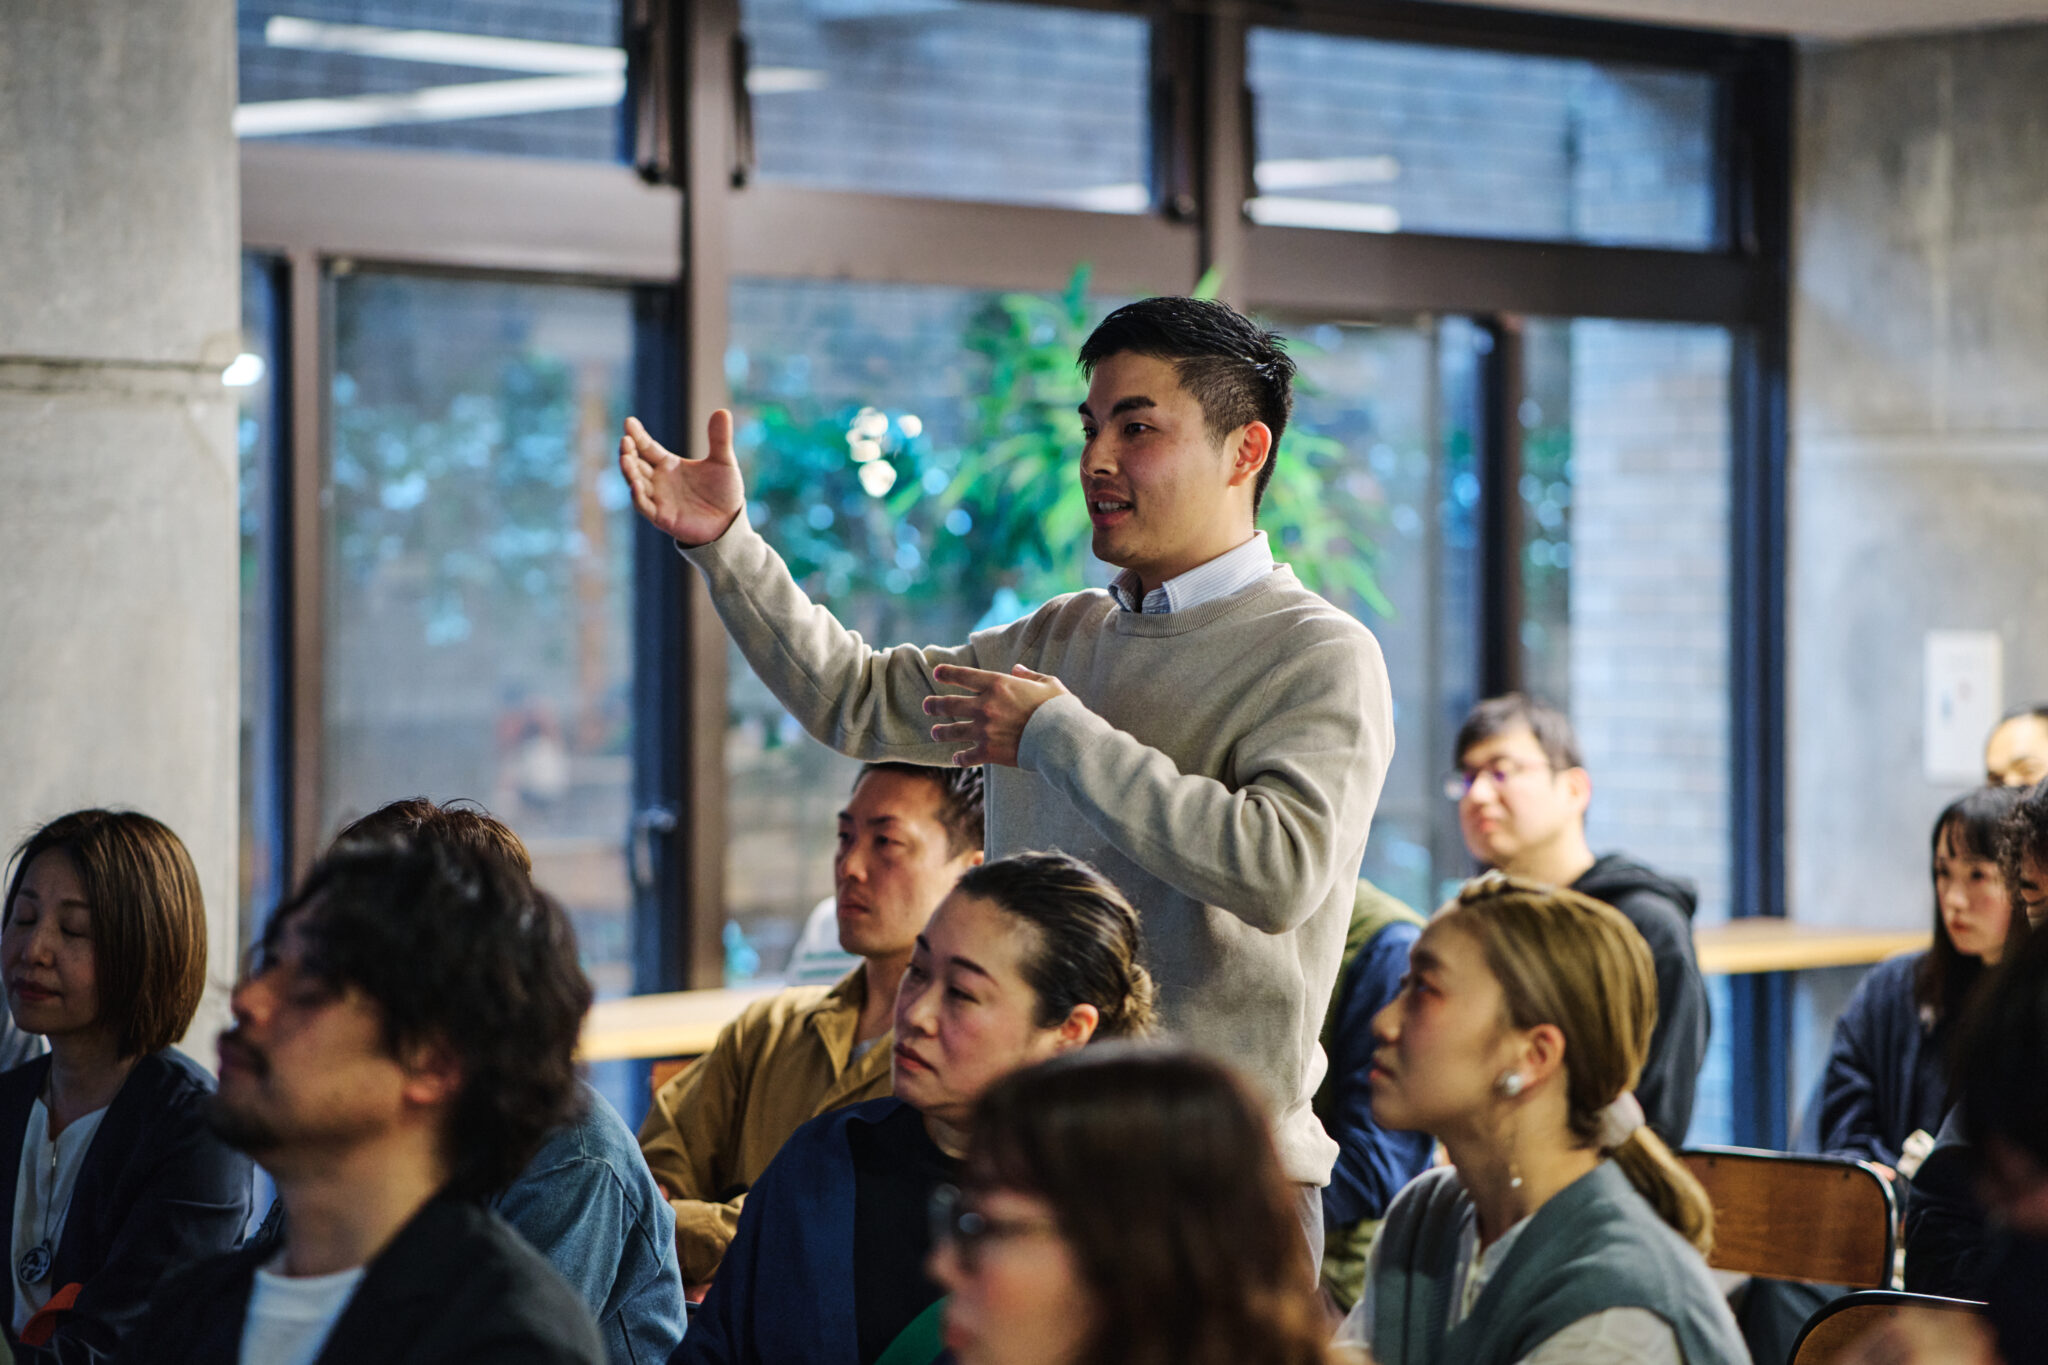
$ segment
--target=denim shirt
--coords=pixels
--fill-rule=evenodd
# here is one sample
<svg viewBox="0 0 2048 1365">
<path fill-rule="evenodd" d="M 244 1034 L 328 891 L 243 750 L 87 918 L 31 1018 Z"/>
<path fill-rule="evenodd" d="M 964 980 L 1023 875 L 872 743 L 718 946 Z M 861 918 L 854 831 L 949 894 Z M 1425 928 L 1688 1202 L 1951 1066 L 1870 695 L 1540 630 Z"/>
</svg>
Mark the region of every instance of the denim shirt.
<svg viewBox="0 0 2048 1365">
<path fill-rule="evenodd" d="M 635 1139 L 613 1107 L 586 1083 L 583 1088 L 588 1111 L 583 1121 L 555 1132 L 521 1176 L 490 1204 L 583 1297 L 599 1327 L 611 1365 L 638 1365 L 666 1361 L 684 1334 L 684 1296 L 675 1250 L 674 1214 L 646 1166 Z"/>
</svg>

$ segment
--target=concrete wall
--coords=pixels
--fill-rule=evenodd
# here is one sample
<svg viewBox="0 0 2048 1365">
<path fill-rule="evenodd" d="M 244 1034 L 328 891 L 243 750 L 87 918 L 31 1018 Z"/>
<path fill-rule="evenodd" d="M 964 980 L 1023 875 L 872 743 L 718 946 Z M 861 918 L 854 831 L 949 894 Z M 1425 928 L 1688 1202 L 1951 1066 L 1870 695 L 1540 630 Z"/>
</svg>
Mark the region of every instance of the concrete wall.
<svg viewBox="0 0 2048 1365">
<path fill-rule="evenodd" d="M 189 845 L 210 907 L 213 989 L 191 1036 L 196 1055 L 209 1063 L 236 954 L 236 472 L 232 409 L 218 376 L 238 348 L 238 212 L 236 148 L 229 128 L 235 88 L 233 0 L 13 0 L 0 35 L 0 428 L 0 838 L 10 847 L 36 823 L 86 804 L 133 806 L 166 821 Z"/>
<path fill-rule="evenodd" d="M 1797 136 L 1790 582 L 1790 894 L 1793 914 L 1812 922 L 1920 926 L 1930 917 L 1926 845 L 1933 816 L 1958 788 L 1926 782 L 1921 769 L 1922 642 L 1930 628 L 1997 629 L 2004 637 L 2008 702 L 2048 697 L 2048 634 L 2038 629 L 2048 601 L 2048 102 L 2048 25 L 1810 49 L 1802 55 Z"/>
</svg>

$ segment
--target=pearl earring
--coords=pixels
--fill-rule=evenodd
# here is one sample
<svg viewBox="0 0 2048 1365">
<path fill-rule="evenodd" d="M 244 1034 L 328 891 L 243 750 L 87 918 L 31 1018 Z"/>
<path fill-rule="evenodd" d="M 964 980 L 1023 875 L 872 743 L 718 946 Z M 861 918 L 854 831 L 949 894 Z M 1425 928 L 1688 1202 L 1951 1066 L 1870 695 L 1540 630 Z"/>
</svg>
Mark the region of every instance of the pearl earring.
<svg viewBox="0 0 2048 1365">
<path fill-rule="evenodd" d="M 1518 1096 L 1524 1088 L 1526 1083 L 1522 1073 L 1512 1071 L 1503 1075 L 1497 1083 L 1497 1087 L 1501 1093 L 1510 1098 Z"/>
</svg>

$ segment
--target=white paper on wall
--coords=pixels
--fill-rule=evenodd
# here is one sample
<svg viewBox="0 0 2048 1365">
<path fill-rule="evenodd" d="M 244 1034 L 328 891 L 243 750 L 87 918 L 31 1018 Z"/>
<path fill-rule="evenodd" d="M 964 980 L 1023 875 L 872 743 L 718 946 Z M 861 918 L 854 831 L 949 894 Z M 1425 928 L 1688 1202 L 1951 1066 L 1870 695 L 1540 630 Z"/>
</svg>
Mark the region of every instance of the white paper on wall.
<svg viewBox="0 0 2048 1365">
<path fill-rule="evenodd" d="M 1924 638 L 1924 768 L 1927 781 L 1944 784 L 1981 781 L 1984 770 L 1982 747 L 2003 711 L 2003 638 L 1995 631 L 1929 631 Z"/>
</svg>

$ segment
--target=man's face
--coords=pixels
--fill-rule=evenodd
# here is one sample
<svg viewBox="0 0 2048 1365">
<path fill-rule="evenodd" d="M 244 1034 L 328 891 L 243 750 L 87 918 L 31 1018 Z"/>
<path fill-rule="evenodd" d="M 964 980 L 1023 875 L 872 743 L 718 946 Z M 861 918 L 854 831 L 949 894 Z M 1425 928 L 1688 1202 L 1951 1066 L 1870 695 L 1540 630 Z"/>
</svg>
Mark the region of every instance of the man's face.
<svg viewBox="0 0 2048 1365">
<path fill-rule="evenodd" d="M 297 926 L 308 911 L 301 910 L 285 927 L 272 954 L 235 988 L 231 1001 L 235 1025 L 221 1036 L 219 1080 L 211 1111 L 212 1124 L 225 1141 L 249 1153 L 272 1171 L 307 1168 L 325 1162 L 395 1127 L 401 1116 L 415 1075 L 385 1051 L 380 1010 L 354 986 L 338 990 L 303 971 L 304 945 Z"/>
<path fill-rule="evenodd" d="M 1582 769 L 1555 772 L 1532 730 L 1519 725 L 1478 742 L 1460 757 L 1460 772 L 1469 784 L 1459 804 L 1460 829 L 1473 857 L 1495 868 L 1506 868 L 1526 852 L 1549 845 L 1558 835 L 1581 825 L 1591 789 Z"/>
<path fill-rule="evenodd" d="M 1987 741 L 1985 759 L 1987 785 L 2032 786 L 2048 776 L 2048 722 L 2031 714 L 2014 717 L 2000 724 Z"/>
<path fill-rule="evenodd" d="M 1099 560 L 1136 572 L 1151 588 L 1240 544 L 1251 532 L 1251 487 L 1265 459 L 1271 432 L 1257 422 L 1217 440 L 1210 434 L 1199 402 L 1182 386 L 1173 363 L 1127 352 L 1109 357 L 1096 366 L 1082 413 L 1085 440 L 1079 469 L 1093 529 L 1092 550 Z M 1257 456 L 1247 457 L 1247 433 Z"/>
<path fill-rule="evenodd" d="M 964 871 L 982 860 L 978 849 L 955 855 L 942 819 L 943 796 L 936 780 L 881 770 L 862 777 L 840 817 L 834 867 L 839 935 L 842 948 L 865 958 L 908 957 L 931 914 Z"/>
</svg>

